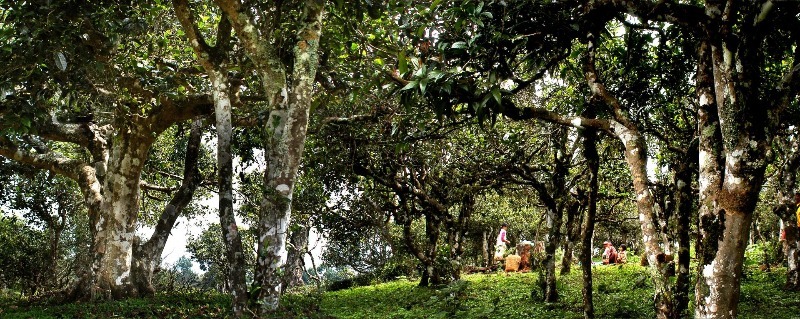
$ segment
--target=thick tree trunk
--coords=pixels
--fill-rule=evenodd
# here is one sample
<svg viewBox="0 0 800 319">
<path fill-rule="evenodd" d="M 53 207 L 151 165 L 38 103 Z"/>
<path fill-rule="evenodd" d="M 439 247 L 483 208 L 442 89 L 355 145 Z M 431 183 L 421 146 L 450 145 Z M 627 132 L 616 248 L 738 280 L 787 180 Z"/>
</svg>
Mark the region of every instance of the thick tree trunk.
<svg viewBox="0 0 800 319">
<path fill-rule="evenodd" d="M 755 4 L 737 4 L 718 2 L 705 2 L 706 14 L 710 22 L 699 49 L 697 86 L 700 102 L 700 202 L 700 260 L 695 295 L 695 318 L 737 318 L 744 253 L 754 210 L 762 185 L 767 164 L 767 154 L 775 131 L 778 127 L 778 116 L 788 105 L 797 68 L 790 68 L 776 87 L 777 94 L 767 101 L 762 95 L 762 70 L 764 55 L 759 53 L 766 34 L 771 31 L 769 15 L 772 7 Z M 718 27 L 743 22 L 743 28 Z M 795 51 L 796 59 L 800 51 Z"/>
<path fill-rule="evenodd" d="M 752 215 L 720 202 L 720 209 L 716 223 L 703 223 L 707 227 L 702 230 L 706 238 L 714 238 L 717 243 L 716 251 L 706 251 L 704 259 L 710 262 L 700 264 L 701 273 L 699 274 L 696 289 L 696 318 L 737 318 L 744 250 L 747 243 L 747 235 L 749 226 L 752 220 Z"/>
<path fill-rule="evenodd" d="M 116 299 L 139 296 L 139 292 L 133 284 L 131 277 L 132 257 L 133 247 L 138 243 L 135 234 L 139 205 L 139 187 L 141 171 L 148 154 L 148 150 L 153 140 L 151 133 L 145 129 L 135 126 L 115 138 L 108 162 L 108 172 L 104 177 L 102 197 L 92 189 L 84 193 L 92 197 L 91 202 L 100 200 L 99 205 L 89 205 L 91 229 L 93 237 L 92 249 L 94 257 L 93 268 L 93 276 L 88 291 L 92 299 L 112 297 Z"/>
<path fill-rule="evenodd" d="M 597 137 L 597 132 L 588 128 L 582 132 L 584 151 L 584 156 L 587 163 L 589 178 L 589 185 L 588 200 L 585 219 L 585 225 L 583 228 L 582 244 L 580 258 L 583 281 L 583 288 L 582 290 L 584 319 L 594 319 L 592 271 L 592 240 L 597 206 L 599 159 L 596 147 Z"/>
<path fill-rule="evenodd" d="M 261 306 L 259 313 L 264 313 L 277 309 L 281 288 L 281 280 L 279 272 L 286 260 L 286 231 L 291 215 L 291 199 L 305 143 L 310 108 L 313 97 L 313 84 L 318 64 L 318 50 L 321 29 L 324 1 L 316 0 L 306 0 L 304 9 L 303 18 L 294 51 L 293 81 L 290 86 L 286 85 L 279 91 L 270 90 L 273 83 L 267 83 L 272 78 L 263 78 L 267 91 L 276 94 L 283 94 L 288 91 L 288 103 L 272 103 L 274 108 L 264 130 L 272 134 L 265 139 L 267 151 L 267 168 L 265 172 L 265 190 L 264 199 L 260 208 L 256 278 L 256 283 L 260 285 L 258 302 Z"/>
<path fill-rule="evenodd" d="M 441 276 L 443 270 L 436 266 L 436 261 L 438 254 L 438 244 L 440 233 L 440 228 L 442 221 L 439 217 L 433 214 L 426 214 L 426 232 L 427 244 L 424 251 L 426 264 L 425 263 L 426 272 L 431 284 L 436 285 L 442 284 L 443 282 Z M 422 281 L 419 286 L 423 286 Z"/>
</svg>

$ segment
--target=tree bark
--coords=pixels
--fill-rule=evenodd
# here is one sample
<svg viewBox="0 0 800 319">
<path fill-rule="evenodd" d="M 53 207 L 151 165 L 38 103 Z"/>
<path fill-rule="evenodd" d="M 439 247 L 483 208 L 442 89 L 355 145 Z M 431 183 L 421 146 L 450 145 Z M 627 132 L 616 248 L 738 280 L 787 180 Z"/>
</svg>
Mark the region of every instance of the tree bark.
<svg viewBox="0 0 800 319">
<path fill-rule="evenodd" d="M 649 179 L 647 175 L 647 150 L 644 138 L 635 125 L 629 118 L 617 99 L 609 92 L 601 81 L 595 67 L 594 57 L 596 44 L 594 35 L 589 32 L 588 39 L 587 57 L 584 67 L 585 76 L 593 94 L 593 98 L 610 107 L 614 113 L 614 120 L 609 120 L 610 129 L 613 135 L 621 141 L 625 148 L 624 156 L 632 177 L 637 209 L 646 253 L 650 266 L 650 271 L 654 286 L 654 300 L 657 318 L 672 318 L 676 316 L 674 304 L 673 287 L 668 277 L 667 264 L 665 258 L 657 258 L 663 254 L 660 244 L 661 235 L 657 226 L 658 218 L 654 210 L 655 202 L 649 186 Z"/>
<path fill-rule="evenodd" d="M 153 295 L 155 291 L 152 282 L 154 272 L 158 267 L 161 260 L 161 256 L 171 231 L 184 208 L 190 203 L 194 193 L 202 180 L 197 167 L 202 134 L 202 120 L 197 119 L 192 122 L 190 134 L 186 149 L 183 178 L 180 186 L 164 209 L 150 238 L 145 242 L 132 248 L 134 261 L 132 272 L 133 282 L 142 295 Z"/>
<path fill-rule="evenodd" d="M 305 269 L 304 257 L 308 250 L 309 235 L 311 228 L 307 225 L 298 223 L 296 229 L 291 232 L 290 239 L 290 246 L 288 250 L 288 257 L 284 272 L 283 289 L 282 293 L 293 287 L 299 287 L 304 285 L 303 276 Z"/>
<path fill-rule="evenodd" d="M 566 201 L 566 179 L 568 172 L 568 163 L 564 162 L 569 160 L 566 150 L 566 145 L 567 131 L 566 127 L 560 126 L 555 128 L 558 133 L 553 135 L 553 141 L 550 149 L 555 150 L 554 159 L 554 171 L 552 177 L 552 186 L 550 190 L 540 184 L 536 188 L 540 199 L 544 203 L 546 208 L 548 233 L 546 240 L 544 265 L 545 271 L 545 290 L 543 295 L 545 302 L 555 302 L 559 299 L 556 282 L 555 257 L 556 248 L 560 242 L 564 205 Z"/>
<path fill-rule="evenodd" d="M 678 317 L 684 317 L 688 315 L 689 292 L 690 286 L 690 246 L 691 218 L 695 201 L 691 186 L 696 169 L 697 147 L 695 143 L 692 143 L 686 153 L 674 174 L 674 184 L 676 191 L 676 204 L 678 223 L 677 228 L 679 248 L 678 249 L 678 269 L 676 277 L 675 292 L 675 312 Z"/>
<path fill-rule="evenodd" d="M 599 157 L 596 149 L 597 137 L 597 132 L 591 129 L 587 129 L 581 132 L 583 140 L 584 154 L 587 164 L 589 179 L 589 185 L 588 200 L 585 219 L 585 224 L 583 231 L 580 259 L 583 281 L 583 288 L 582 290 L 584 319 L 594 319 L 592 271 L 592 240 L 594 229 L 598 188 Z"/>
<path fill-rule="evenodd" d="M 782 247 L 787 264 L 786 279 L 784 289 L 795 291 L 800 290 L 800 277 L 798 274 L 798 264 L 800 261 L 798 254 L 798 249 L 797 222 L 795 213 L 798 208 L 794 200 L 794 193 L 797 171 L 800 166 L 800 141 L 797 134 L 792 134 L 791 144 L 786 146 L 784 160 L 777 172 L 776 178 L 778 187 L 777 195 L 778 199 L 778 204 L 773 208 L 773 212 L 780 218 L 783 226 L 781 230 L 783 233 Z"/>
<path fill-rule="evenodd" d="M 454 280 L 459 280 L 460 278 L 462 267 L 461 261 L 464 250 L 463 245 L 463 241 L 465 234 L 467 224 L 474 210 L 475 199 L 474 195 L 468 194 L 470 195 L 465 195 L 461 202 L 461 207 L 459 211 L 459 214 L 455 223 L 448 222 L 448 240 L 450 248 L 451 274 L 451 278 Z"/>
<path fill-rule="evenodd" d="M 224 243 L 231 287 L 232 301 L 232 310 L 235 317 L 242 317 L 248 309 L 248 294 L 246 282 L 246 268 L 241 238 L 235 218 L 233 207 L 233 163 L 231 151 L 232 127 L 232 114 L 231 92 L 226 65 L 227 59 L 227 51 L 231 49 L 230 37 L 232 26 L 230 21 L 224 17 L 219 22 L 217 32 L 217 43 L 215 47 L 210 46 L 205 40 L 190 11 L 188 0 L 173 0 L 173 6 L 186 35 L 200 63 L 211 81 L 211 93 L 214 103 L 215 123 L 217 136 L 218 204 L 218 210 L 220 221 L 222 242 Z"/>
<path fill-rule="evenodd" d="M 577 239 L 579 239 L 579 233 L 581 228 L 579 224 L 579 215 L 581 207 L 579 200 L 572 200 L 567 209 L 566 232 L 562 246 L 564 253 L 562 260 L 561 273 L 563 275 L 570 273 L 573 262 L 574 254 L 574 244 Z"/>
<path fill-rule="evenodd" d="M 286 70 L 270 40 L 272 36 L 269 29 L 264 35 L 255 23 L 250 11 L 237 0 L 215 0 L 229 19 L 261 78 L 261 82 L 267 95 L 270 113 L 263 129 L 268 134 L 264 138 L 267 167 L 264 174 L 264 198 L 260 206 L 257 233 L 258 242 L 256 267 L 254 284 L 259 287 L 257 299 L 260 306 L 259 313 L 266 313 L 278 308 L 282 280 L 279 273 L 286 261 L 286 234 L 291 214 L 292 195 L 304 147 L 313 90 L 313 84 L 318 64 L 318 52 L 324 6 L 325 2 L 320 0 L 304 0 L 303 13 L 299 25 L 296 43 L 293 50 L 292 83 L 287 82 Z"/>
<path fill-rule="evenodd" d="M 697 89 L 701 104 L 700 176 L 701 194 L 700 228 L 701 254 L 695 294 L 695 318 L 737 318 L 744 253 L 754 210 L 761 188 L 768 159 L 767 155 L 774 132 L 778 127 L 778 114 L 787 107 L 786 94 L 790 95 L 798 68 L 792 67 L 777 87 L 778 96 L 765 105 L 761 96 L 763 55 L 759 53 L 770 23 L 771 6 L 748 4 L 736 6 L 731 3 L 706 2 L 706 14 L 710 24 L 705 28 L 699 52 Z M 735 29 L 729 26 L 744 21 L 742 29 Z M 796 48 L 795 59 L 799 55 Z"/>
<path fill-rule="evenodd" d="M 92 248 L 94 257 L 93 266 L 93 276 L 88 297 L 92 299 L 104 299 L 110 297 L 116 299 L 139 296 L 139 292 L 133 284 L 131 276 L 132 250 L 137 243 L 135 234 L 139 205 L 139 189 L 141 171 L 147 158 L 149 148 L 153 141 L 152 133 L 146 128 L 131 124 L 130 130 L 115 137 L 108 162 L 108 170 L 104 178 L 102 196 L 97 180 L 90 184 L 84 183 L 83 186 L 86 197 L 94 197 L 86 202 L 95 203 L 89 205 L 89 217 L 93 239 Z"/>
<path fill-rule="evenodd" d="M 241 318 L 247 309 L 248 295 L 246 283 L 246 276 L 245 263 L 241 237 L 239 233 L 233 209 L 233 189 L 232 185 L 233 173 L 233 164 L 231 150 L 232 127 L 231 120 L 231 105 L 228 90 L 227 78 L 223 72 L 211 71 L 212 89 L 214 94 L 217 136 L 217 157 L 219 204 L 219 215 L 222 232 L 221 236 L 226 248 L 226 256 L 229 266 L 229 275 L 232 285 L 232 303 L 234 315 Z"/>
<path fill-rule="evenodd" d="M 489 267 L 491 266 L 493 262 L 491 258 L 493 258 L 492 257 L 489 250 L 489 234 L 485 229 L 482 233 L 481 251 L 481 255 L 482 259 L 484 262 L 484 267 Z"/>
</svg>

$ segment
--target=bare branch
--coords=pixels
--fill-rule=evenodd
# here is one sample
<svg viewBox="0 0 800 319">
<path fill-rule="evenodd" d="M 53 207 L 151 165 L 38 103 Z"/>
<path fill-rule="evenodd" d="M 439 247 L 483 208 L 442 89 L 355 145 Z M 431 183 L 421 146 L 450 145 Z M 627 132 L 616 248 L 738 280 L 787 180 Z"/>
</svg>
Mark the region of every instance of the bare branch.
<svg viewBox="0 0 800 319">
<path fill-rule="evenodd" d="M 149 190 L 158 191 L 164 193 L 171 193 L 178 189 L 177 187 L 170 187 L 150 184 L 144 181 L 140 181 L 140 186 L 142 189 Z"/>
</svg>

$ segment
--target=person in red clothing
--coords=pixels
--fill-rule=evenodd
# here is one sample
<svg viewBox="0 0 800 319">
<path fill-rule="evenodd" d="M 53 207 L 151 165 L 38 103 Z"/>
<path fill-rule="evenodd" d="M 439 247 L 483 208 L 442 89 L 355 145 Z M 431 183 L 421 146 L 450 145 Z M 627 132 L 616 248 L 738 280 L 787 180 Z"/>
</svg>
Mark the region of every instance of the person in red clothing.
<svg viewBox="0 0 800 319">
<path fill-rule="evenodd" d="M 602 262 L 604 265 L 611 264 L 615 264 L 617 260 L 617 255 L 618 255 L 616 250 L 612 243 L 608 241 L 603 242 L 604 250 L 604 251 L 602 255 Z"/>
</svg>

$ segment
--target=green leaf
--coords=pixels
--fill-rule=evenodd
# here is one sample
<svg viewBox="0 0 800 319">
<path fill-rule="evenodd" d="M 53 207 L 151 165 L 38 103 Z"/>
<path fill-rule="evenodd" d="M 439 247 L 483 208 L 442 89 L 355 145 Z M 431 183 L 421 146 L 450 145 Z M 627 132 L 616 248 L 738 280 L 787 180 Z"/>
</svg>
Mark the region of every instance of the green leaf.
<svg viewBox="0 0 800 319">
<path fill-rule="evenodd" d="M 453 43 L 451 46 L 452 49 L 463 49 L 467 48 L 467 43 L 463 41 L 460 41 Z"/>
<path fill-rule="evenodd" d="M 499 105 L 503 103 L 501 103 L 502 99 L 502 96 L 499 87 L 494 87 L 491 92 L 492 94 L 492 95 Z"/>
<path fill-rule="evenodd" d="M 411 81 L 402 88 L 401 91 L 407 90 L 415 88 L 418 84 L 418 81 L 416 80 L 412 80 L 414 81 Z"/>
<path fill-rule="evenodd" d="M 486 95 L 485 95 L 480 103 L 481 108 L 482 107 L 485 107 L 488 101 L 491 97 L 492 96 L 488 94 Z"/>
<path fill-rule="evenodd" d="M 423 94 L 425 93 L 426 87 L 428 82 L 428 78 L 423 78 L 419 80 L 419 84 L 422 95 Z"/>
<path fill-rule="evenodd" d="M 440 79 L 444 74 L 444 73 L 438 70 L 432 70 L 427 74 L 427 78 L 429 79 L 436 80 Z"/>
<path fill-rule="evenodd" d="M 400 52 L 398 55 L 398 71 L 399 71 L 401 75 L 406 73 L 408 70 L 408 61 L 406 56 L 404 52 Z"/>
<path fill-rule="evenodd" d="M 56 65 L 61 71 L 65 71 L 67 67 L 67 61 L 65 56 L 63 52 L 57 52 L 55 55 L 55 61 Z"/>
</svg>

